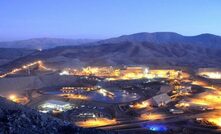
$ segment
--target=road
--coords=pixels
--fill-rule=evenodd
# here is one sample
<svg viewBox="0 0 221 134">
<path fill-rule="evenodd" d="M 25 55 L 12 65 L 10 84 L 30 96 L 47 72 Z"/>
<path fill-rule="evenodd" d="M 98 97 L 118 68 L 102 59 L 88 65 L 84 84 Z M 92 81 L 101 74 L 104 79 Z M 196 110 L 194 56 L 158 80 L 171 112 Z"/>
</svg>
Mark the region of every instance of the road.
<svg viewBox="0 0 221 134">
<path fill-rule="evenodd" d="M 149 121 L 151 120 L 135 120 L 127 122 L 120 122 L 119 124 L 107 126 L 99 127 L 96 128 L 107 130 L 122 131 L 128 131 L 141 130 L 142 128 L 141 126 L 145 124 L 163 124 L 174 123 L 182 121 L 184 121 L 197 118 L 204 117 L 210 115 L 212 115 L 218 112 L 220 112 L 220 110 L 213 110 L 215 111 L 204 112 L 206 113 L 194 114 L 176 115 L 167 116 L 166 118 L 159 120 Z M 207 130 L 208 132 L 208 128 L 199 127 L 191 125 L 185 124 L 187 125 L 182 125 L 181 127 L 196 129 L 203 130 Z M 221 130 L 220 129 L 216 130 L 209 129 L 209 131 L 214 132 L 219 132 L 220 134 Z"/>
</svg>

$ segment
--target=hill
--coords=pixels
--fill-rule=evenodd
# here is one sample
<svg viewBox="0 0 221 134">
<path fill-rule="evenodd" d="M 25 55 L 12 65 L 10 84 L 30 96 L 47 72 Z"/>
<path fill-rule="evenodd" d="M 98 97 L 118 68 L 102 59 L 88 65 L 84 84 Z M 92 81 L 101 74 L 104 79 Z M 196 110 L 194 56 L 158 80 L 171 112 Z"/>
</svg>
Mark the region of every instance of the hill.
<svg viewBox="0 0 221 134">
<path fill-rule="evenodd" d="M 10 48 L 0 48 L 0 65 L 5 64 L 14 60 L 28 55 L 32 53 L 36 52 L 36 50 L 26 49 Z"/>
<path fill-rule="evenodd" d="M 22 40 L 18 41 L 0 42 L 0 47 L 7 48 L 21 48 L 38 49 L 47 49 L 59 46 L 72 46 L 84 44 L 89 43 L 96 41 L 97 40 L 83 39 L 71 39 L 53 38 L 32 38 L 34 39 Z"/>
<path fill-rule="evenodd" d="M 130 35 L 126 35 L 115 38 L 99 41 L 98 42 L 86 45 L 74 46 L 58 47 L 40 52 L 24 58 L 13 63 L 20 64 L 26 62 L 40 59 L 46 61 L 49 65 L 58 67 L 99 66 L 106 66 L 113 65 L 111 66 L 128 65 L 137 65 L 160 66 L 183 66 L 196 68 L 199 67 L 221 67 L 221 37 L 216 35 L 208 34 L 203 34 L 195 36 L 184 36 L 174 33 L 162 32 L 164 33 L 139 33 Z M 5 67 L 12 65 L 13 64 L 9 64 Z"/>
<path fill-rule="evenodd" d="M 176 33 L 170 32 L 162 32 L 148 33 L 142 32 L 144 33 L 137 33 L 129 35 L 125 35 L 115 38 L 113 38 L 105 40 L 98 41 L 98 42 L 103 43 L 110 43 L 129 42 L 148 42 L 156 44 L 165 44 L 163 45 L 170 44 L 186 44 L 202 46 L 207 47 L 221 47 L 221 36 L 219 36 L 211 34 L 202 34 L 194 36 L 184 36 Z"/>
</svg>

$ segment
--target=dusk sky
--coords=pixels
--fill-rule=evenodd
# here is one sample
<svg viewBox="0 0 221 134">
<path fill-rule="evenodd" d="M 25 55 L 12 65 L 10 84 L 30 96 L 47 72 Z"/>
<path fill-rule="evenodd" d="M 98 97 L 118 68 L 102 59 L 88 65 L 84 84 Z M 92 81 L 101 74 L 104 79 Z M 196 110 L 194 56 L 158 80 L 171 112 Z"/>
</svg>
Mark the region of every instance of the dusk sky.
<svg viewBox="0 0 221 134">
<path fill-rule="evenodd" d="M 111 37 L 140 32 L 152 32 L 165 31 L 176 32 L 185 35 L 194 35 L 204 33 L 209 33 L 221 35 L 221 0 L 0 0 L 0 40 L 2 41 L 23 39 L 45 37 L 72 38 L 76 39 L 79 38 L 83 38 L 102 39 Z"/>
</svg>

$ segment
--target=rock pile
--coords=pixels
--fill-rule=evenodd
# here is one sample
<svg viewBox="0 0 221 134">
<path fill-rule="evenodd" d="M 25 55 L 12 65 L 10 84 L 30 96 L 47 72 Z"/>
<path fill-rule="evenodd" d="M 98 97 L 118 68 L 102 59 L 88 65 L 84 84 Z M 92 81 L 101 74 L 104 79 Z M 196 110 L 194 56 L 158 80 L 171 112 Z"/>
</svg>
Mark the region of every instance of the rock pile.
<svg viewBox="0 0 221 134">
<path fill-rule="evenodd" d="M 105 134 L 103 133 L 108 134 L 112 132 L 101 131 L 103 130 L 91 129 L 87 129 L 74 126 L 71 124 L 50 116 L 46 114 L 40 113 L 35 110 L 29 108 L 22 105 L 17 104 L 8 100 L 4 98 L 0 97 L 0 134 L 58 134 Z"/>
</svg>

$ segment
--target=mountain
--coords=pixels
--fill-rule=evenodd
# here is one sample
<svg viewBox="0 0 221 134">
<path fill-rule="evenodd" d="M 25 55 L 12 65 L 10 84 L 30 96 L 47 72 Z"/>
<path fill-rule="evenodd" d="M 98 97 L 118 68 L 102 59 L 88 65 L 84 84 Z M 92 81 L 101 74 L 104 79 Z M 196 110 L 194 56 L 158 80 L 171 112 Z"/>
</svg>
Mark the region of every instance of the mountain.
<svg viewBox="0 0 221 134">
<path fill-rule="evenodd" d="M 39 134 L 48 133 L 53 134 L 57 133 L 62 134 L 67 134 L 71 133 L 73 134 L 78 133 L 78 134 L 82 133 L 93 134 L 106 134 L 113 133 L 107 131 L 92 129 L 86 129 L 75 126 L 70 123 L 61 120 L 53 117 L 47 114 L 37 112 L 36 110 L 29 108 L 19 104 L 17 104 L 6 99 L 2 97 L 0 97 L 0 125 L 1 125 L 0 129 L 0 133 L 3 134 Z"/>
<path fill-rule="evenodd" d="M 52 48 L 58 46 L 72 46 L 84 44 L 93 42 L 98 40 L 84 39 L 71 39 L 53 38 L 33 38 L 35 39 L 31 39 L 18 41 L 0 42 L 0 47 L 5 48 L 21 48 L 38 49 L 45 49 Z"/>
<path fill-rule="evenodd" d="M 148 33 L 142 32 L 144 33 L 138 33 L 129 35 L 125 35 L 115 38 L 113 38 L 105 40 L 98 41 L 98 42 L 103 43 L 110 43 L 129 42 L 148 42 L 156 44 L 192 44 L 200 46 L 211 47 L 220 47 L 221 45 L 221 36 L 219 36 L 211 34 L 202 34 L 195 36 L 184 36 L 176 33 L 170 32 L 162 32 Z"/>
<path fill-rule="evenodd" d="M 21 59 L 1 67 L 9 67 L 21 64 L 27 62 L 40 59 L 45 61 L 49 66 L 56 67 L 70 67 L 93 66 L 106 66 L 113 65 L 111 66 L 130 65 L 137 65 L 160 66 L 181 66 L 194 68 L 203 67 L 221 67 L 221 37 L 216 35 L 208 34 L 203 34 L 195 36 L 183 36 L 176 33 L 164 32 L 160 32 L 156 33 L 139 33 L 130 35 L 126 35 L 115 38 L 99 41 L 98 42 L 86 45 L 74 46 L 58 47 L 40 52 L 26 57 L 21 58 Z"/>
</svg>

